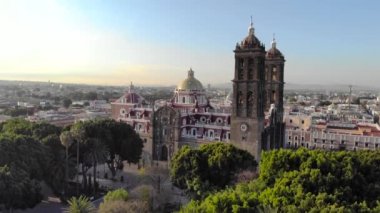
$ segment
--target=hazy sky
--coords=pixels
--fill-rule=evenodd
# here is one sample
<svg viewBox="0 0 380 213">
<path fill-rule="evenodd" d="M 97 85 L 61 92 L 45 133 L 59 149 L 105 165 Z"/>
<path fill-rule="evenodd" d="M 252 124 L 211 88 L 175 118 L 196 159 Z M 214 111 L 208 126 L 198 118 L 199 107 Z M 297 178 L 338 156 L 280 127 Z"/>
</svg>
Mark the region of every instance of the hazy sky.
<svg viewBox="0 0 380 213">
<path fill-rule="evenodd" d="M 131 80 L 137 84 L 174 85 L 186 77 L 189 67 L 193 68 L 196 77 L 204 84 L 227 83 L 233 78 L 234 49 L 236 42 L 240 41 L 246 36 L 251 14 L 253 18 L 256 36 L 269 48 L 273 33 L 276 33 L 277 46 L 286 57 L 285 74 L 285 81 L 289 83 L 305 83 L 322 84 L 326 83 L 371 85 L 376 86 L 380 85 L 380 1 L 376 0 L 260 0 L 138 0 L 134 1 L 124 0 L 33 0 L 0 0 L 0 79 L 7 79 L 85 83 L 112 85 L 127 85 Z"/>
</svg>

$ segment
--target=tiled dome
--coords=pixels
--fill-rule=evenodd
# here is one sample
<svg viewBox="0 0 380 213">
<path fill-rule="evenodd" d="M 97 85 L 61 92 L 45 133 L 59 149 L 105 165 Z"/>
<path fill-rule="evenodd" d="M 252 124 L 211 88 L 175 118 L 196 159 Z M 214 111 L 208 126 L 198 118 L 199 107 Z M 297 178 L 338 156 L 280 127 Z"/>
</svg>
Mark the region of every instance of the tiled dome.
<svg viewBox="0 0 380 213">
<path fill-rule="evenodd" d="M 180 90 L 203 90 L 203 86 L 201 82 L 194 77 L 194 72 L 191 68 L 188 72 L 188 77 L 180 83 L 178 84 L 177 89 Z"/>
</svg>

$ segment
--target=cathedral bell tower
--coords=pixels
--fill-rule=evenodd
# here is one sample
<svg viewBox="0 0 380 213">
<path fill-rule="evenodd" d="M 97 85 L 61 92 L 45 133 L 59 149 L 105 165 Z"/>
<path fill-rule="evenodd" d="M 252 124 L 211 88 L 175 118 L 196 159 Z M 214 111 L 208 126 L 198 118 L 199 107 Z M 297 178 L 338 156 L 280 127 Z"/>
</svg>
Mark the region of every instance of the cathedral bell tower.
<svg viewBox="0 0 380 213">
<path fill-rule="evenodd" d="M 248 151 L 255 156 L 256 160 L 260 160 L 262 134 L 264 129 L 264 112 L 266 95 L 265 94 L 265 64 L 266 52 L 264 46 L 255 35 L 252 20 L 248 30 L 248 35 L 240 44 L 238 43 L 234 51 L 235 55 L 235 69 L 233 83 L 233 97 L 231 121 L 231 139 L 233 144 L 240 148 Z"/>
<path fill-rule="evenodd" d="M 273 37 L 272 44 L 272 48 L 267 51 L 266 56 L 265 66 L 266 74 L 265 72 L 266 88 L 266 92 L 267 98 L 266 96 L 265 110 L 268 111 L 271 105 L 271 104 L 275 104 L 277 111 L 283 113 L 283 101 L 284 79 L 284 66 L 285 60 L 283 54 L 278 50 L 276 46 L 277 42 Z"/>
<path fill-rule="evenodd" d="M 284 82 L 284 69 L 285 59 L 282 53 L 277 48 L 277 43 L 273 35 L 272 45 L 271 49 L 268 50 L 266 54 L 265 67 L 266 94 L 265 111 L 269 111 L 272 115 L 271 124 L 269 143 L 266 148 L 269 149 L 279 148 L 283 147 L 284 141 L 284 133 L 285 125 L 283 122 L 283 104 Z"/>
</svg>

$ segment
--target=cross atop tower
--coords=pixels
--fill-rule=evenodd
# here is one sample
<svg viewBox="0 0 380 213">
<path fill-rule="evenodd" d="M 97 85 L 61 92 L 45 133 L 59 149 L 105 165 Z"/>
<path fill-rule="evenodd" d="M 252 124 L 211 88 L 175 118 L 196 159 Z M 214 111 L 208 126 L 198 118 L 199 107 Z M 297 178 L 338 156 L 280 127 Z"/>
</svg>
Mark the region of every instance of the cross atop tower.
<svg viewBox="0 0 380 213">
<path fill-rule="evenodd" d="M 252 16 L 251 17 L 250 25 L 248 29 L 249 35 L 253 35 L 254 33 L 254 29 L 253 25 Z"/>
<path fill-rule="evenodd" d="M 273 33 L 272 46 L 272 48 L 276 48 L 276 44 L 275 33 Z"/>
</svg>

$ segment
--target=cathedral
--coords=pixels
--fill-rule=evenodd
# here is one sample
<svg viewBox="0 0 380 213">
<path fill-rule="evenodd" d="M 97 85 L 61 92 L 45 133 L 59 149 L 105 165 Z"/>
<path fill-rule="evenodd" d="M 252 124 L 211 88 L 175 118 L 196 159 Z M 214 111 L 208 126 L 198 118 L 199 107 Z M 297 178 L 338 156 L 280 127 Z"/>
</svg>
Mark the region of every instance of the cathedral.
<svg viewBox="0 0 380 213">
<path fill-rule="evenodd" d="M 283 120 L 284 67 L 285 60 L 283 54 L 277 49 L 275 39 L 273 39 L 271 48 L 266 51 L 264 45 L 255 35 L 254 28 L 251 20 L 247 35 L 241 42 L 237 43 L 234 51 L 235 59 L 234 75 L 232 80 L 233 86 L 232 92 L 229 96 L 229 106 L 216 107 L 212 105 L 206 96 L 206 92 L 202 84 L 195 76 L 195 72 L 191 68 L 187 73 L 187 78 L 178 84 L 171 99 L 164 102 L 151 105 L 140 95 L 136 93 L 132 84 L 122 97 L 112 103 L 112 118 L 118 121 L 127 123 L 132 126 L 144 141 L 144 157 L 152 160 L 169 161 L 176 151 L 185 145 L 196 147 L 202 144 L 220 141 L 233 144 L 239 148 L 247 150 L 259 161 L 262 150 L 274 149 L 283 147 L 285 126 Z"/>
</svg>

